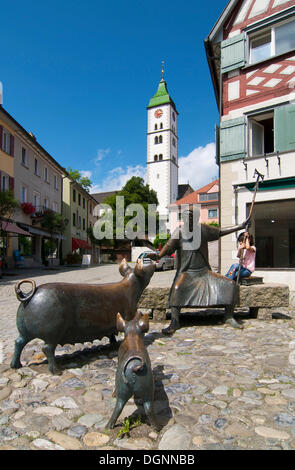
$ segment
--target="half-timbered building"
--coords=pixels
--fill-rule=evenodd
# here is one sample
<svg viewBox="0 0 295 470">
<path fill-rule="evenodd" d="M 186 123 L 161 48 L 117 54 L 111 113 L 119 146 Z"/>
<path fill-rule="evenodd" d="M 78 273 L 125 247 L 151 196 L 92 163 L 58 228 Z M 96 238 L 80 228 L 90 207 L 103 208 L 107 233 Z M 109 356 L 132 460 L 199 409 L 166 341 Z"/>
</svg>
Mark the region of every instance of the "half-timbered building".
<svg viewBox="0 0 295 470">
<path fill-rule="evenodd" d="M 257 249 L 256 273 L 263 276 L 266 281 L 275 281 L 288 283 L 295 298 L 295 0 L 230 0 L 205 41 L 206 53 L 220 116 L 220 121 L 216 127 L 217 161 L 220 171 L 220 220 L 223 227 L 238 223 L 246 218 L 253 199 L 253 190 L 257 175 L 256 170 L 264 175 L 264 181 L 260 183 L 254 208 L 251 230 L 254 236 Z M 225 273 L 236 257 L 236 235 L 230 235 L 221 240 L 221 272 Z"/>
</svg>

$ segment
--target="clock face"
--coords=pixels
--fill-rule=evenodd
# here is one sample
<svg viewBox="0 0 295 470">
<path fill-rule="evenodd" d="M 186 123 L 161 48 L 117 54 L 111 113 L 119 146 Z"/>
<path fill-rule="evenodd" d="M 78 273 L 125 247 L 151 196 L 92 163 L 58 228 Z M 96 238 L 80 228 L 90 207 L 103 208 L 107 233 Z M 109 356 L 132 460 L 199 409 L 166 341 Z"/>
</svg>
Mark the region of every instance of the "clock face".
<svg viewBox="0 0 295 470">
<path fill-rule="evenodd" d="M 163 114 L 163 111 L 161 109 L 157 109 L 154 114 L 156 118 L 160 118 Z"/>
</svg>

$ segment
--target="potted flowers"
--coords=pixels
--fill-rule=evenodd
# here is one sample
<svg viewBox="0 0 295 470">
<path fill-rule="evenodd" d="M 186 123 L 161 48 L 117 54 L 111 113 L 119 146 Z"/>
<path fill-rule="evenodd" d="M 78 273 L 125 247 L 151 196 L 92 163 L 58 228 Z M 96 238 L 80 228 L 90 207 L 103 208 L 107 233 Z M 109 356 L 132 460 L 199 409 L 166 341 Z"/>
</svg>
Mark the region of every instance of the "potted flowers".
<svg viewBox="0 0 295 470">
<path fill-rule="evenodd" d="M 34 214 L 36 210 L 34 206 L 33 205 L 33 204 L 26 202 L 24 203 L 22 203 L 21 206 L 22 209 L 25 214 L 30 215 Z"/>
</svg>

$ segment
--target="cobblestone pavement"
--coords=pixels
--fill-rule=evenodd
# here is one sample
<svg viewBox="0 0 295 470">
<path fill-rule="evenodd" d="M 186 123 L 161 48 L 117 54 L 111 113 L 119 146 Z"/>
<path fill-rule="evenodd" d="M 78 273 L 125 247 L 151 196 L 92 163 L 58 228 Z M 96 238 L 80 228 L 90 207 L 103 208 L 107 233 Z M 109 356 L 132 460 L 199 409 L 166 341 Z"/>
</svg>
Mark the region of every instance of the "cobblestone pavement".
<svg viewBox="0 0 295 470">
<path fill-rule="evenodd" d="M 183 312 L 181 329 L 172 337 L 164 337 L 161 332 L 163 324 L 151 322 L 145 340 L 151 360 L 155 379 L 155 411 L 161 429 L 158 433 L 148 425 L 140 403 L 130 400 L 119 417 L 116 428 L 109 431 L 104 428 L 116 403 L 113 396 L 118 346 L 111 346 L 106 338 L 102 341 L 58 347 L 56 352 L 62 373 L 55 376 L 51 375 L 41 349 L 43 342 L 37 339 L 26 345 L 22 355 L 22 369 L 12 370 L 9 366 L 16 336 L 15 315 L 18 304 L 13 289 L 18 276 L 2 279 L 0 283 L 0 360 L 0 449 L 75 449 L 208 450 L 230 449 L 295 450 L 295 313 L 291 308 L 273 312 L 273 320 L 265 321 L 250 318 L 240 309 L 236 315 L 244 325 L 244 330 L 237 330 L 222 323 L 222 311 L 207 310 Z M 119 279 L 116 267 L 104 266 L 81 271 L 34 274 L 37 283 L 61 280 L 67 281 L 106 282 L 112 278 Z M 172 273 L 155 273 L 152 283 L 171 282 Z M 122 420 L 130 416 L 131 429 L 122 426 Z"/>
</svg>

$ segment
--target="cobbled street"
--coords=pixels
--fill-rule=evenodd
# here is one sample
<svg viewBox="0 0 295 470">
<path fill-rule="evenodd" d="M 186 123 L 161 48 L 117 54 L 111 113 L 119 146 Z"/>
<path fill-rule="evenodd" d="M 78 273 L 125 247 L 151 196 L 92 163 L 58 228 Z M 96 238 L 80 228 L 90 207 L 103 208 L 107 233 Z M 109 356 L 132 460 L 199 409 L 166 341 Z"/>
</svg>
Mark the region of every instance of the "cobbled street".
<svg viewBox="0 0 295 470">
<path fill-rule="evenodd" d="M 161 430 L 157 432 L 147 424 L 140 402 L 137 406 L 132 399 L 126 405 L 113 430 L 104 429 L 115 405 L 114 390 L 118 345 L 110 345 L 108 339 L 91 343 L 60 346 L 55 350 L 62 373 L 55 376 L 49 373 L 47 362 L 42 352 L 42 341 L 37 339 L 27 344 L 21 356 L 22 368 L 13 371 L 9 366 L 17 333 L 15 321 L 18 303 L 13 290 L 16 281 L 23 278 L 34 278 L 37 284 L 55 281 L 97 283 L 121 280 L 117 264 L 85 269 L 28 271 L 4 277 L 0 281 L 0 449 L 25 449 L 29 450 L 68 449 L 193 450 L 251 449 L 268 450 L 295 450 L 295 311 L 290 308 L 272 312 L 272 320 L 250 319 L 246 311 L 238 310 L 238 318 L 245 324 L 242 331 L 223 324 L 222 310 L 183 311 L 181 328 L 172 338 L 161 335 L 163 324 L 150 321 L 150 328 L 145 338 L 153 369 L 155 382 L 155 411 Z M 175 272 L 156 272 L 151 281 L 150 286 L 170 286 Z M 130 429 L 121 426 L 125 417 L 130 417 Z"/>
</svg>

